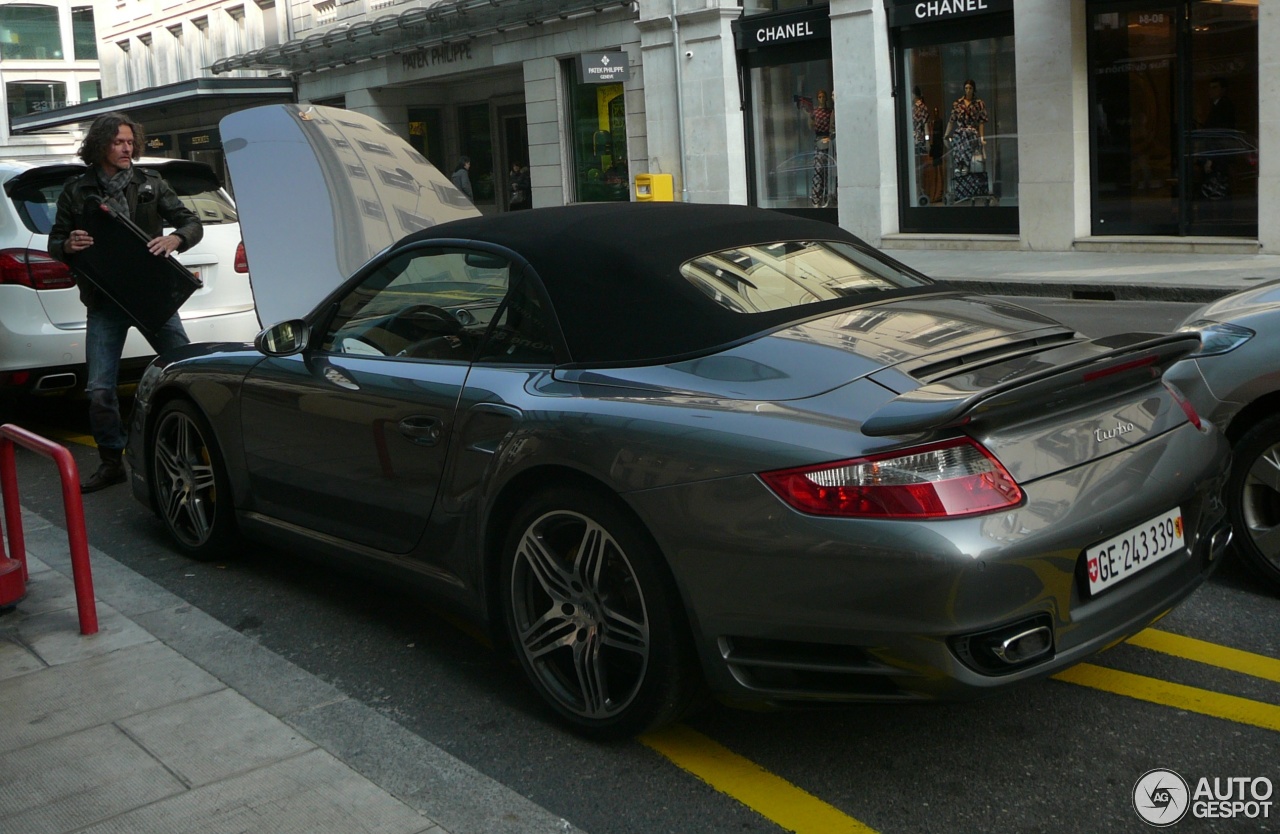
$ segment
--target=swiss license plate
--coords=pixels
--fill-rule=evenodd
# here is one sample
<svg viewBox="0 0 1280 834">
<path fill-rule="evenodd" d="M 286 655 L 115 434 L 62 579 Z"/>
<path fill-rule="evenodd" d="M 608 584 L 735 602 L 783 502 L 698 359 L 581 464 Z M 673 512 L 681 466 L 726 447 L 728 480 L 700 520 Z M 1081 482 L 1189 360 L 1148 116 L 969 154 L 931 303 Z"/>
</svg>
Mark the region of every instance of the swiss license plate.
<svg viewBox="0 0 1280 834">
<path fill-rule="evenodd" d="M 1130 577 L 1184 547 L 1183 521 L 1180 508 L 1175 508 L 1106 541 L 1087 549 L 1085 553 L 1085 563 L 1090 593 L 1095 594 Z"/>
</svg>

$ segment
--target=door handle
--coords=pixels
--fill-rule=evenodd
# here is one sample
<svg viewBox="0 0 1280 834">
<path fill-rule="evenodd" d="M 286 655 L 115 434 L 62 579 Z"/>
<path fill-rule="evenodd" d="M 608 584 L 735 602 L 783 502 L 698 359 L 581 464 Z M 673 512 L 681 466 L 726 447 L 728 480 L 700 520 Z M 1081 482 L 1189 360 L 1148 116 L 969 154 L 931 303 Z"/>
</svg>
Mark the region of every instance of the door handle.
<svg viewBox="0 0 1280 834">
<path fill-rule="evenodd" d="M 433 445 L 439 441 L 442 433 L 443 422 L 440 418 L 424 415 L 415 415 L 401 419 L 397 425 L 401 434 L 415 443 L 421 445 Z"/>
</svg>

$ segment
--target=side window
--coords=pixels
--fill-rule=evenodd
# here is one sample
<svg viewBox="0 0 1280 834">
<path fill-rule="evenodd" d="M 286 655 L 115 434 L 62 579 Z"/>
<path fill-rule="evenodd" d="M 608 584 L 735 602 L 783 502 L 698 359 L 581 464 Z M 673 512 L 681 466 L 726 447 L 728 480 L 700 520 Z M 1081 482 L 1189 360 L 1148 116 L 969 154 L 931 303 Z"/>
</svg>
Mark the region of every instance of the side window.
<svg viewBox="0 0 1280 834">
<path fill-rule="evenodd" d="M 434 250 L 418 251 L 397 256 L 369 275 L 343 299 L 321 342 L 324 350 L 339 353 L 439 361 L 471 361 L 510 287 L 510 266 L 507 260 L 484 253 Z"/>
<path fill-rule="evenodd" d="M 542 298 L 530 280 L 518 278 L 511 289 L 507 303 L 499 313 L 499 317 L 476 360 L 494 364 L 509 363 L 548 365 L 555 364 L 555 329 Z"/>
</svg>

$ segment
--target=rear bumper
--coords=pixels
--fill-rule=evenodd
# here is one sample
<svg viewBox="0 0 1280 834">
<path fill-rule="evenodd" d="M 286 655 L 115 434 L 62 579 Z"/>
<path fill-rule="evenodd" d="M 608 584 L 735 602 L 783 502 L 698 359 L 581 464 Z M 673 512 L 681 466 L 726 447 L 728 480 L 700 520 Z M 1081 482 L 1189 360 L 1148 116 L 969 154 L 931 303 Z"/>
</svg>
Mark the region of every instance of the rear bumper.
<svg viewBox="0 0 1280 834">
<path fill-rule="evenodd" d="M 78 393 L 83 391 L 86 380 L 85 349 L 85 322 L 72 326 L 56 326 L 50 322 L 34 292 L 20 288 L 24 293 L 0 293 L 0 397 Z M 194 315 L 183 314 L 184 328 L 192 342 L 251 342 L 260 330 L 256 312 L 251 308 Z M 156 352 L 136 328 L 130 330 L 123 350 L 120 382 L 135 383 Z"/>
<path fill-rule="evenodd" d="M 724 699 L 746 703 L 960 699 L 975 697 L 1067 667 L 1149 625 L 1194 591 L 1217 566 L 1209 542 L 1227 523 L 1219 496 L 1228 464 L 1228 446 L 1215 428 L 1198 431 L 1188 424 L 1124 452 L 1023 485 L 1028 501 L 1014 511 L 945 521 L 911 522 L 823 519 L 793 513 L 752 476 L 627 495 L 658 537 L 684 599 L 709 685 Z M 1080 566 L 1083 550 L 1174 507 L 1182 508 L 1186 547 L 1090 599 Z M 1007 627 L 1019 631 L 1027 624 L 1047 625 L 1051 646 L 1031 662 L 997 674 L 982 670 L 962 648 L 964 638 Z"/>
</svg>

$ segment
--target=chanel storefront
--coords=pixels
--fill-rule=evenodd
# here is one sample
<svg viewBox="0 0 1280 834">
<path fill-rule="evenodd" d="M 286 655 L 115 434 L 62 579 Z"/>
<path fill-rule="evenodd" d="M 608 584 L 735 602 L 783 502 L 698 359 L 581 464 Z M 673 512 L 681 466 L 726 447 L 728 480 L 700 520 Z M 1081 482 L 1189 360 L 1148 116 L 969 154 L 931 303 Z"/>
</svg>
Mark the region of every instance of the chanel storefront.
<svg viewBox="0 0 1280 834">
<path fill-rule="evenodd" d="M 742 79 L 747 142 L 748 193 L 751 204 L 838 222 L 837 146 L 830 13 L 827 6 L 816 6 L 746 17 L 734 22 L 733 28 Z"/>
<path fill-rule="evenodd" d="M 1013 0 L 968 0 L 928 2 L 897 2 L 887 8 L 897 76 L 896 113 L 901 230 L 915 232 L 1018 233 L 1019 160 L 1018 155 L 1018 98 L 1013 9 Z"/>
</svg>

